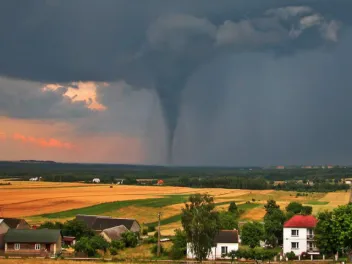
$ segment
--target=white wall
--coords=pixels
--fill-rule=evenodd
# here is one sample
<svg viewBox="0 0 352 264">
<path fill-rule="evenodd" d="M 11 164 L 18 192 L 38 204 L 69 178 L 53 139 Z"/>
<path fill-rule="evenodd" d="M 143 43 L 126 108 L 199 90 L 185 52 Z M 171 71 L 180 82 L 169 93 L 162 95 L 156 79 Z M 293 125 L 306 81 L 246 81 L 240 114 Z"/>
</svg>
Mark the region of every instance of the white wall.
<svg viewBox="0 0 352 264">
<path fill-rule="evenodd" d="M 221 247 L 227 246 L 228 248 L 228 253 L 232 251 L 237 251 L 239 247 L 239 244 L 237 243 L 218 243 L 217 246 L 212 248 L 211 252 L 208 256 L 208 259 L 218 259 L 222 258 Z M 187 246 L 187 258 L 189 259 L 193 259 L 196 257 L 192 253 L 190 249 L 190 243 L 188 243 Z"/>
<path fill-rule="evenodd" d="M 307 229 L 305 228 L 284 228 L 283 233 L 283 253 L 287 253 L 292 251 L 297 255 L 295 256 L 301 255 L 302 252 L 307 252 Z M 299 244 L 299 248 L 295 250 L 291 248 L 291 242 L 298 242 Z M 291 235 L 291 230 L 299 230 L 299 236 L 295 237 Z"/>
</svg>

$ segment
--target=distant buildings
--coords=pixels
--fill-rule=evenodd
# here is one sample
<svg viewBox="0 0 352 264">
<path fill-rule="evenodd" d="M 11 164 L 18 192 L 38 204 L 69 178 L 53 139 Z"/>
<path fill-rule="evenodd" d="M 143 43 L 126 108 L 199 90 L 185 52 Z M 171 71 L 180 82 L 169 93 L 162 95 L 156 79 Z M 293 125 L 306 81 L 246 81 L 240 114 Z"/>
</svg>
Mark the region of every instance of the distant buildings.
<svg viewBox="0 0 352 264">
<path fill-rule="evenodd" d="M 100 183 L 100 179 L 99 178 L 95 178 L 91 181 L 94 183 Z"/>
</svg>

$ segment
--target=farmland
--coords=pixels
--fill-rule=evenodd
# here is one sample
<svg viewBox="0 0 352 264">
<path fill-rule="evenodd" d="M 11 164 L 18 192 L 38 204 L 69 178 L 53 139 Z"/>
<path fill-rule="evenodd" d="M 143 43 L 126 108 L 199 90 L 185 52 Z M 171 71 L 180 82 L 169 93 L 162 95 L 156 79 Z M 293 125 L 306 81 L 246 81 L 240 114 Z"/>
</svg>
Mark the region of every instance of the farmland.
<svg viewBox="0 0 352 264">
<path fill-rule="evenodd" d="M 235 201 L 244 212 L 241 216 L 241 220 L 261 220 L 265 214 L 264 203 L 269 199 L 274 199 L 283 209 L 290 201 L 297 201 L 312 206 L 313 214 L 326 209 L 330 210 L 340 205 L 348 203 L 349 197 L 349 192 L 322 193 L 308 193 L 304 195 L 298 195 L 294 192 L 267 190 L 240 190 L 236 189 L 204 188 L 200 189 L 184 187 L 158 186 L 138 186 L 116 185 L 112 188 L 105 184 L 64 183 L 42 182 L 27 182 L 15 181 L 10 185 L 0 185 L 0 197 L 7 197 L 0 201 L 0 214 L 5 217 L 25 217 L 31 224 L 38 224 L 44 221 L 64 221 L 72 218 L 77 214 L 90 214 L 107 215 L 119 217 L 136 218 L 140 223 L 155 225 L 158 212 L 162 212 L 162 233 L 166 235 L 172 234 L 174 229 L 180 226 L 180 219 L 181 209 L 188 196 L 193 193 L 208 193 L 214 196 L 218 210 L 225 210 L 231 201 Z"/>
</svg>

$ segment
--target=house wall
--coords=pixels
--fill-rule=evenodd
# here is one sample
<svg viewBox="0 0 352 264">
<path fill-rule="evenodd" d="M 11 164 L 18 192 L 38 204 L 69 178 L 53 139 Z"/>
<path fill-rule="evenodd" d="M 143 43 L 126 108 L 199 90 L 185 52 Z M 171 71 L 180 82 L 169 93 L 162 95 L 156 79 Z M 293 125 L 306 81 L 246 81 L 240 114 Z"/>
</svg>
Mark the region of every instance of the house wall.
<svg viewBox="0 0 352 264">
<path fill-rule="evenodd" d="M 132 226 L 131 227 L 130 231 L 137 233 L 141 232 L 140 231 L 140 227 L 139 224 L 135 221 L 134 221 Z"/>
<path fill-rule="evenodd" d="M 302 252 L 307 252 L 307 228 L 284 228 L 283 233 L 283 253 L 288 253 L 292 251 L 297 255 L 295 256 L 301 255 Z M 297 249 L 292 249 L 291 247 L 291 243 L 293 242 L 298 242 L 299 244 L 299 248 Z M 297 237 L 291 235 L 291 230 L 299 230 L 299 234 Z"/>
<path fill-rule="evenodd" d="M 5 233 L 8 231 L 9 227 L 3 222 L 1 223 L 0 224 L 0 250 L 3 250 L 5 246 L 4 237 Z"/>
<path fill-rule="evenodd" d="M 52 248 L 52 244 L 50 244 L 50 250 L 48 253 L 46 250 L 46 244 L 40 243 L 41 245 L 40 250 L 35 250 L 35 244 L 38 244 L 36 243 L 18 243 L 20 244 L 20 248 L 19 250 L 15 250 L 15 246 L 14 248 L 15 243 L 5 243 L 5 254 L 8 255 L 21 255 L 40 256 L 44 256 L 49 253 L 51 254 L 55 254 L 54 253 L 51 249 Z"/>
<path fill-rule="evenodd" d="M 210 253 L 207 258 L 208 259 L 220 259 L 224 257 L 222 257 L 221 248 L 223 247 L 227 247 L 228 249 L 228 253 L 232 251 L 237 251 L 239 248 L 239 244 L 237 243 L 219 243 L 216 245 L 217 246 L 212 248 Z M 190 259 L 194 259 L 195 257 L 193 253 L 191 251 L 190 243 L 188 243 L 187 246 L 187 258 Z M 225 259 L 227 258 L 229 257 L 225 257 Z"/>
</svg>

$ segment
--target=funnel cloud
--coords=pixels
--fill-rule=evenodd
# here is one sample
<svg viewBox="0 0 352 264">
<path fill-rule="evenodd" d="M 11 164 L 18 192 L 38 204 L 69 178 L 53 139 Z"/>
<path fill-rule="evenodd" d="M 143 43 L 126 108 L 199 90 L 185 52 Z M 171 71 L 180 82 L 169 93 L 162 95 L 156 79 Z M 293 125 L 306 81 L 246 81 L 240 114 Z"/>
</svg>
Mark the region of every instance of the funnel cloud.
<svg viewBox="0 0 352 264">
<path fill-rule="evenodd" d="M 292 1 L 272 0 L 254 2 L 241 0 L 233 1 L 169 1 L 154 0 L 139 2 L 123 0 L 112 1 L 75 0 L 66 2 L 53 0 L 29 2 L 10 0 L 0 2 L 0 31 L 4 39 L 0 44 L 0 76 L 49 83 L 65 83 L 75 81 L 124 82 L 133 89 L 151 90 L 157 96 L 165 127 L 164 159 L 158 163 L 177 164 L 248 165 L 301 162 L 299 151 L 277 134 L 280 143 L 272 141 L 277 129 L 293 135 L 297 128 L 293 128 L 288 119 L 294 120 L 298 126 L 308 125 L 307 134 L 313 135 L 319 125 L 305 122 L 304 114 L 313 118 L 312 110 L 323 109 L 327 99 L 323 95 L 334 88 L 324 85 L 333 79 L 340 83 L 336 76 L 347 78 L 343 72 L 336 72 L 334 57 L 349 62 L 343 56 L 350 40 L 352 19 L 347 12 L 352 6 L 349 1 L 339 1 L 332 7 L 328 0 L 315 1 L 305 0 Z M 286 118 L 281 119 L 282 128 L 274 119 L 288 107 L 296 108 L 295 112 L 287 111 Z M 323 68 L 319 72 L 323 75 L 319 77 L 309 65 L 318 71 L 322 66 L 312 63 L 308 59 L 322 62 L 330 72 L 325 75 Z M 313 153 L 307 156 L 311 162 L 328 162 L 328 158 Z M 339 116 L 332 106 L 328 114 Z M 312 146 L 320 146 L 324 140 L 316 140 Z M 294 114 L 299 112 L 303 115 L 301 120 Z M 257 156 L 256 147 L 264 151 Z M 299 96 L 309 96 L 310 100 L 306 101 Z M 307 89 L 308 95 L 304 95 L 302 88 Z M 237 153 L 235 158 L 231 157 L 231 153 Z M 153 154 L 153 147 L 147 150 Z M 272 144 L 273 150 L 267 150 Z M 293 83 L 299 87 L 292 88 Z M 286 105 L 281 100 L 287 100 Z M 301 137 L 304 142 L 304 132 Z M 329 150 L 335 148 L 332 144 Z"/>
</svg>

